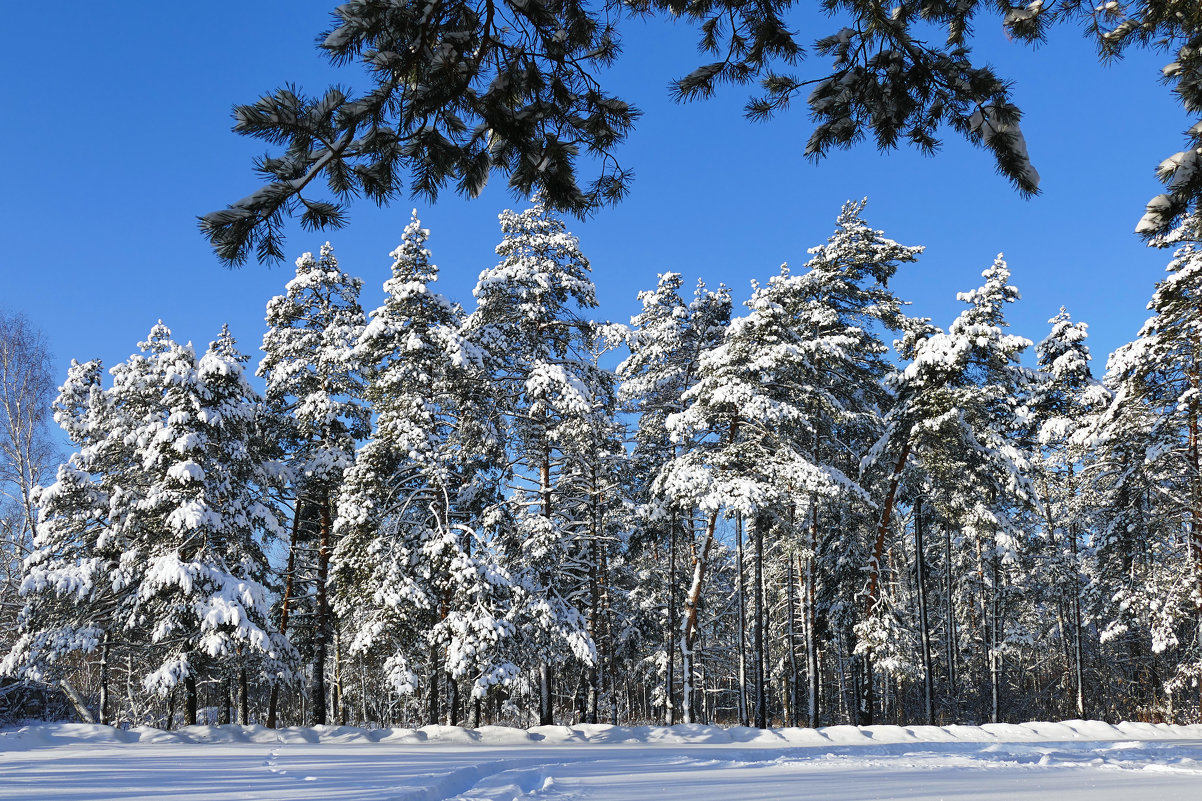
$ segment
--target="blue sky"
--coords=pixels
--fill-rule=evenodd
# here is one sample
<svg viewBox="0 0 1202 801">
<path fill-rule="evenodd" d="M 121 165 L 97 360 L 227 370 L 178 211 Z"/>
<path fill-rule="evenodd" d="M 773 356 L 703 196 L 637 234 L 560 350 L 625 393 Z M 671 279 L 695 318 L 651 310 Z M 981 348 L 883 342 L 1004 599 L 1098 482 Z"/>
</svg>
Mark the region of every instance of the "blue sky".
<svg viewBox="0 0 1202 801">
<path fill-rule="evenodd" d="M 668 101 L 667 82 L 698 64 L 691 27 L 660 20 L 626 26 L 624 60 L 608 79 L 611 89 L 646 112 L 620 157 L 638 175 L 630 198 L 586 222 L 570 222 L 594 268 L 602 318 L 625 322 L 638 306 L 635 295 L 666 269 L 730 285 L 741 301 L 752 278 L 767 278 L 783 261 L 800 267 L 807 248 L 826 240 L 842 201 L 868 196 L 867 221 L 901 243 L 927 245 L 925 257 L 899 274 L 895 287 L 917 313 L 945 326 L 960 309 L 954 293 L 974 287 L 996 253 L 1004 250 L 1024 299 L 1010 313 L 1014 331 L 1039 341 L 1060 304 L 1089 325 L 1098 373 L 1109 351 L 1132 338 L 1147 315 L 1145 305 L 1171 254 L 1145 248 L 1132 232 L 1147 199 L 1159 191 L 1154 165 L 1180 148 L 1187 117 L 1158 79 L 1163 56 L 1143 53 L 1106 68 L 1098 65 L 1091 45 L 1072 29 L 1056 30 L 1051 43 L 1036 51 L 1006 41 L 999 24 L 985 18 L 978 26 L 978 51 L 1014 82 L 1031 155 L 1042 176 L 1043 195 L 1024 201 L 994 171 L 988 156 L 947 134 L 945 149 L 933 159 L 907 149 L 879 155 L 869 144 L 836 153 L 815 166 L 801 156 L 811 125 L 800 107 L 767 124 L 747 123 L 740 114 L 748 90 L 728 87 L 717 99 L 683 106 Z M 5 253 L 0 264 L 0 306 L 25 313 L 47 333 L 61 374 L 70 359 L 102 358 L 108 367 L 126 357 L 159 317 L 182 339 L 205 345 L 227 321 L 245 349 L 257 355 L 265 303 L 291 276 L 291 259 L 330 238 L 344 269 L 365 279 L 364 306 L 377 306 L 394 247 L 414 205 L 431 233 L 430 247 L 443 272 L 442 291 L 468 305 L 478 271 L 494 263 L 498 211 L 519 205 L 500 177 L 474 202 L 447 195 L 433 206 L 404 199 L 389 209 L 353 206 L 350 227 L 319 235 L 291 227 L 284 266 L 220 267 L 195 227 L 195 216 L 225 205 L 257 187 L 249 162 L 263 147 L 230 133 L 230 107 L 292 80 L 314 93 L 333 81 L 354 82 L 358 71 L 335 72 L 312 46 L 333 4 L 308 0 L 205 3 L 14 5 L 4 15 L 10 34 L 0 52 L 0 95 L 7 123 L 0 127 L 0 146 L 7 155 L 0 198 Z M 810 30 L 819 36 L 840 26 L 819 16 Z"/>
</svg>

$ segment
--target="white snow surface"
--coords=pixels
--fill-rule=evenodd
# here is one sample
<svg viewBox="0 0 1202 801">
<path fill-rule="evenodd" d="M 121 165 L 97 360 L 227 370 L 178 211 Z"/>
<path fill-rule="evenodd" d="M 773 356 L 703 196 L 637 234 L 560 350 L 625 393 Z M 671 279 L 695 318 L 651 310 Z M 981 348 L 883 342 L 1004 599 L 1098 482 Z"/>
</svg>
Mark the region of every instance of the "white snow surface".
<svg viewBox="0 0 1202 801">
<path fill-rule="evenodd" d="M 367 729 L 340 727 L 268 729 L 257 726 L 197 726 L 170 732 L 140 727 L 126 731 L 98 725 L 50 724 L 0 731 L 0 799 L 90 801 L 116 799 L 255 800 L 390 801 L 767 801 L 777 799 L 928 799 L 1108 801 L 1202 799 L 1202 725 L 1071 722 L 971 726 L 885 726 L 763 730 L 692 725 L 671 727 L 557 726 L 530 729 L 431 727 L 416 729 Z"/>
</svg>

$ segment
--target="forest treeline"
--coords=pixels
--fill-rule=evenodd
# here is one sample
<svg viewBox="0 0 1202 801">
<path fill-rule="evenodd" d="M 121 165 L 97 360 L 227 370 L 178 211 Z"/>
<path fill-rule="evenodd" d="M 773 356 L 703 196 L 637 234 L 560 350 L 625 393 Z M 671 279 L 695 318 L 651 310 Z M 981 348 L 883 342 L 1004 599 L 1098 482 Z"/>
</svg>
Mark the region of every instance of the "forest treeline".
<svg viewBox="0 0 1202 801">
<path fill-rule="evenodd" d="M 74 362 L 51 408 L 75 450 L 42 487 L 28 488 L 23 528 L 11 528 L 0 597 L 0 675 L 59 685 L 100 721 L 165 726 L 210 722 L 385 725 L 706 722 L 769 726 L 1087 718 L 1197 721 L 1202 673 L 1202 494 L 1198 434 L 1202 364 L 1202 256 L 1183 228 L 1160 243 L 1178 247 L 1137 339 L 1113 354 L 1102 377 L 1092 372 L 1085 325 L 1061 310 L 1038 343 L 1008 331 L 1006 311 L 1019 296 L 999 255 L 946 330 L 913 315 L 889 285 L 923 250 L 898 244 L 863 221 L 863 202 L 844 205 L 832 235 L 799 269 L 780 268 L 737 310 L 728 291 L 663 273 L 628 325 L 598 324 L 588 261 L 563 223 L 538 200 L 526 212 L 503 212 L 496 265 L 481 272 L 470 311 L 436 291 L 437 270 L 416 214 L 396 251 L 381 305 L 365 314 L 360 281 L 341 269 L 330 246 L 297 259 L 295 277 L 268 303 L 261 359 L 255 366 L 226 330 L 201 354 L 158 324 L 130 358 L 105 372 L 98 361 Z M 262 396 L 250 384 L 251 370 L 266 382 Z"/>
</svg>

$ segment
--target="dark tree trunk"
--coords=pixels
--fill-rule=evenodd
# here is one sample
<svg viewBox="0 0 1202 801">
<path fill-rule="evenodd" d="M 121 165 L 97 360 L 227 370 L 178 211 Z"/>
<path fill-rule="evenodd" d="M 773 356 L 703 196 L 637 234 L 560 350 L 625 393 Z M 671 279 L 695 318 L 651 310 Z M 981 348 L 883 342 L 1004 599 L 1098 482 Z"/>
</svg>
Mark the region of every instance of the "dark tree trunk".
<svg viewBox="0 0 1202 801">
<path fill-rule="evenodd" d="M 291 532 L 280 618 L 279 634 L 286 635 L 295 585 L 295 558 L 298 542 L 302 509 L 302 500 L 298 497 L 295 502 L 295 506 Z M 276 729 L 279 693 L 279 677 L 271 677 L 271 684 L 266 727 Z"/>
<path fill-rule="evenodd" d="M 862 726 L 872 725 L 874 721 L 875 695 L 873 659 L 871 653 L 867 652 L 860 657 L 853 655 L 854 675 L 857 687 L 856 700 L 856 724 Z M 855 641 L 853 633 L 851 639 L 853 646 Z"/>
<path fill-rule="evenodd" d="M 462 720 L 462 703 L 459 690 L 459 682 L 452 676 L 447 673 L 446 678 L 448 701 L 448 725 L 453 726 L 459 725 Z"/>
<path fill-rule="evenodd" d="M 427 675 L 427 725 L 438 725 L 440 718 L 439 683 L 439 679 L 442 674 L 437 646 L 431 646 L 429 653 L 429 661 Z"/>
<path fill-rule="evenodd" d="M 753 613 L 755 618 L 754 641 L 755 726 L 759 728 L 767 728 L 767 698 L 765 678 L 765 663 L 764 652 L 765 640 L 764 633 L 765 625 L 763 579 L 763 520 L 757 515 L 754 521 L 753 541 L 754 545 L 754 608 Z"/>
<path fill-rule="evenodd" d="M 740 512 L 735 519 L 736 546 L 737 608 L 738 650 L 738 692 L 737 705 L 740 726 L 750 726 L 747 698 L 746 641 L 746 611 L 743 533 L 743 520 Z"/>
<path fill-rule="evenodd" d="M 788 713 L 787 717 L 788 725 L 795 727 L 799 725 L 798 702 L 798 668 L 796 656 L 795 635 L 795 607 L 794 602 L 795 580 L 793 560 L 787 557 L 787 625 L 786 634 L 788 669 L 787 686 Z"/>
<path fill-rule="evenodd" d="M 924 707 L 926 724 L 933 726 L 935 722 L 934 705 L 934 696 L 930 636 L 928 618 L 926 587 L 926 572 L 922 510 L 922 498 L 915 501 L 914 515 L 916 558 L 916 577 L 924 683 Z"/>
<path fill-rule="evenodd" d="M 548 526 L 552 526 L 553 518 L 551 477 L 551 446 L 546 440 L 547 424 L 545 414 L 541 421 L 541 428 L 544 437 L 539 465 L 542 512 Z M 551 666 L 542 658 L 539 665 L 539 725 L 553 725 L 553 707 Z"/>
<path fill-rule="evenodd" d="M 675 721 L 674 687 L 675 679 L 674 673 L 676 642 L 678 627 L 677 610 L 675 604 L 677 533 L 677 521 L 675 511 L 670 517 L 669 550 L 668 561 L 666 601 L 668 609 L 668 626 L 665 644 L 666 652 L 666 672 L 664 692 L 665 704 L 665 725 L 673 725 Z"/>
<path fill-rule="evenodd" d="M 553 725 L 552 675 L 550 666 L 545 660 L 541 660 L 539 666 L 539 725 Z"/>
<path fill-rule="evenodd" d="M 223 676 L 221 683 L 221 701 L 219 709 L 219 725 L 229 725 L 232 721 L 232 710 L 233 706 L 232 695 L 233 690 L 231 681 L 227 671 Z"/>
<path fill-rule="evenodd" d="M 185 695 L 185 725 L 196 725 L 197 719 L 198 704 L 196 679 L 192 672 L 193 668 L 189 665 L 187 674 L 184 679 Z"/>
<path fill-rule="evenodd" d="M 249 685 L 247 671 L 245 667 L 240 667 L 238 676 L 239 690 L 239 723 L 246 725 L 250 725 L 249 714 Z"/>
<path fill-rule="evenodd" d="M 320 537 L 317 562 L 315 623 L 314 628 L 314 654 L 310 692 L 310 725 L 324 725 L 327 721 L 327 690 L 325 677 L 327 652 L 330 636 L 330 621 L 327 586 L 331 551 L 331 519 L 329 493 L 324 491 L 320 501 Z"/>
<path fill-rule="evenodd" d="M 952 704 L 952 720 L 958 720 L 958 710 L 957 669 L 956 655 L 958 651 L 954 609 L 954 581 L 952 556 L 951 527 L 944 525 L 945 594 L 945 641 L 948 683 L 947 696 Z"/>
<path fill-rule="evenodd" d="M 997 724 L 1000 720 L 1000 682 L 1001 666 L 1000 661 L 1001 613 L 1000 561 L 995 544 L 991 561 L 992 584 L 990 626 L 990 648 L 989 659 L 991 696 L 990 721 Z"/>
</svg>

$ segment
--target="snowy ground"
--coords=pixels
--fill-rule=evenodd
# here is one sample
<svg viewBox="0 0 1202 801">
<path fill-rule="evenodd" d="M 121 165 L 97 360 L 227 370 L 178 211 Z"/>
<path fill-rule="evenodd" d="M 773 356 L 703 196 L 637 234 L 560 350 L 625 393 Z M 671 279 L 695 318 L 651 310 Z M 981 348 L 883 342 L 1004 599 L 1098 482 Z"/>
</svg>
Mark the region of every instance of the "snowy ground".
<svg viewBox="0 0 1202 801">
<path fill-rule="evenodd" d="M 780 799 L 1008 799 L 1051 799 L 1074 801 L 1202 800 L 1202 726 L 1077 722 L 969 727 L 837 727 L 765 731 L 694 726 L 667 728 L 545 727 L 524 731 L 489 727 L 476 731 L 442 727 L 382 730 L 336 728 L 267 730 L 260 727 L 193 727 L 176 733 L 145 729 L 124 732 L 101 726 L 55 724 L 0 732 L 0 799 L 62 801 L 169 798 L 190 801 L 227 801 L 233 799 L 351 801 L 515 801 L 764 801 Z"/>
</svg>

